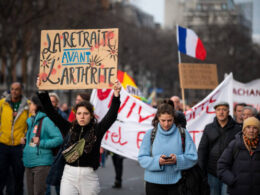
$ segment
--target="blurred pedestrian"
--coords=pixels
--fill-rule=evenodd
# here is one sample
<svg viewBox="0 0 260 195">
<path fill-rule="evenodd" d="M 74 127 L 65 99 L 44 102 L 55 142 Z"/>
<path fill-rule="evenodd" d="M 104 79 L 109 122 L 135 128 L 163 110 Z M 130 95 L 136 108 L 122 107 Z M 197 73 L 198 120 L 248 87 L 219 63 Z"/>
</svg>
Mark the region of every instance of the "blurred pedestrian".
<svg viewBox="0 0 260 195">
<path fill-rule="evenodd" d="M 245 106 L 242 111 L 242 115 L 243 121 L 248 118 L 253 116 L 256 117 L 257 113 L 257 111 L 254 107 L 250 106 Z"/>
<path fill-rule="evenodd" d="M 48 93 L 44 92 L 39 92 L 39 97 L 43 105 L 45 105 L 45 109 L 48 117 L 58 126 L 63 135 L 65 135 L 65 139 L 63 144 L 63 148 L 66 149 L 76 143 L 81 139 L 85 139 L 85 142 L 83 154 L 74 162 L 67 162 L 62 155 L 62 150 L 60 150 L 53 164 L 47 179 L 47 184 L 56 185 L 61 181 L 61 189 L 60 191 L 61 195 L 82 194 L 90 194 L 94 195 L 99 193 L 100 190 L 98 177 L 95 171 L 99 167 L 100 151 L 99 152 L 102 139 L 105 133 L 115 121 L 117 117 L 119 106 L 120 108 L 120 96 L 119 98 L 121 86 L 118 80 L 114 85 L 114 95 L 109 110 L 102 120 L 97 124 L 92 104 L 85 101 L 80 102 L 75 106 L 76 120 L 72 123 L 69 122 L 61 117 L 54 109 L 51 104 Z M 40 82 L 36 85 L 39 86 Z"/>
<path fill-rule="evenodd" d="M 46 190 L 46 179 L 50 168 L 53 162 L 53 155 L 51 149 L 58 146 L 62 144 L 63 140 L 62 136 L 59 130 L 54 124 L 46 115 L 44 111 L 43 107 L 40 101 L 36 95 L 34 95 L 31 100 L 30 109 L 32 116 L 27 120 L 28 128 L 25 139 L 23 138 L 21 139 L 21 143 L 26 145 L 23 152 L 23 162 L 25 167 L 27 186 L 28 195 L 44 195 Z"/>
<path fill-rule="evenodd" d="M 247 194 L 254 195 L 260 195 L 260 147 L 259 138 L 260 128 L 260 124 L 259 120 L 254 117 L 250 117 L 244 120 L 243 127 L 243 131 L 236 135 L 236 138 L 229 145 L 225 150 L 218 161 L 218 173 L 219 177 L 222 181 L 228 185 L 228 193 L 231 195 L 243 195 Z"/>
<path fill-rule="evenodd" d="M 56 93 L 52 92 L 53 93 L 49 93 L 50 98 L 53 106 L 62 117 L 67 120 L 68 119 L 68 115 L 59 108 L 59 105 L 60 99 L 58 95 Z"/>
<path fill-rule="evenodd" d="M 241 131 L 240 127 L 232 118 L 229 114 L 229 104 L 226 102 L 217 102 L 214 107 L 216 113 L 216 117 L 215 117 L 213 122 L 206 125 L 199 146 L 198 151 L 199 161 L 199 165 L 205 174 L 208 178 L 208 182 L 210 186 L 210 195 L 227 195 L 227 186 L 217 178 L 217 162 L 224 150 L 227 146 L 234 138 L 237 133 Z"/>
<path fill-rule="evenodd" d="M 234 120 L 238 123 L 237 124 L 241 126 L 241 129 L 243 124 L 243 119 L 242 115 L 243 109 L 245 106 L 248 106 L 244 103 L 237 103 L 234 107 L 234 118 L 233 116 Z"/>
<path fill-rule="evenodd" d="M 178 96 L 173 96 L 169 99 L 174 102 L 174 109 L 177 111 L 183 111 L 181 107 L 182 107 L 180 99 Z"/>
<path fill-rule="evenodd" d="M 68 117 L 70 113 L 70 110 L 67 103 L 63 103 L 63 105 L 62 103 L 60 107 L 61 111 L 62 111 L 66 113 Z"/>
<path fill-rule="evenodd" d="M 11 184 L 14 189 L 14 194 L 17 195 L 23 194 L 23 188 L 24 168 L 22 160 L 22 151 L 23 147 L 20 143 L 21 138 L 24 137 L 27 129 L 26 121 L 29 116 L 29 101 L 22 93 L 22 84 L 17 82 L 13 82 L 11 86 L 10 94 L 7 97 L 0 100 L 0 148 L 0 193 L 2 193 L 3 189 L 8 177 L 8 172 L 11 166 L 12 173 L 14 176 L 14 178 L 10 180 L 15 182 Z"/>
<path fill-rule="evenodd" d="M 112 154 L 112 159 L 115 172 L 115 181 L 113 186 L 111 187 L 116 188 L 121 188 L 122 186 L 122 181 L 123 167 L 123 163 L 124 157 L 121 156 L 115 153 Z"/>
<path fill-rule="evenodd" d="M 146 181 L 146 195 L 170 194 L 179 195 L 178 183 L 182 177 L 181 171 L 192 167 L 196 164 L 197 158 L 197 153 L 195 145 L 190 135 L 186 129 L 185 132 L 185 152 L 183 153 L 182 143 L 182 139 L 180 133 L 178 129 L 174 123 L 176 118 L 174 107 L 172 101 L 168 101 L 158 105 L 158 109 L 155 118 L 153 119 L 153 123 L 154 129 L 148 130 L 144 136 L 139 152 L 138 159 L 139 162 L 142 167 L 145 168 L 144 180 Z"/>
<path fill-rule="evenodd" d="M 105 167 L 106 159 L 108 152 L 107 154 L 107 150 L 102 147 L 100 147 L 100 165 L 103 169 Z"/>
</svg>

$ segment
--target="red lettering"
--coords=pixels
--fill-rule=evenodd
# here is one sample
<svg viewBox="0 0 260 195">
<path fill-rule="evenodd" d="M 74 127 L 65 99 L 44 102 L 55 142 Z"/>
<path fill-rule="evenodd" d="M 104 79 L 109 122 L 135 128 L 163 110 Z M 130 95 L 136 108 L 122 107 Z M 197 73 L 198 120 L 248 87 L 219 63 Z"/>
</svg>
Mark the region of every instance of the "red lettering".
<svg viewBox="0 0 260 195">
<path fill-rule="evenodd" d="M 108 97 L 111 91 L 111 89 L 108 89 L 103 92 L 101 89 L 98 89 L 97 91 L 97 95 L 100 100 L 102 101 Z"/>
<path fill-rule="evenodd" d="M 152 114 L 145 117 L 142 117 L 141 114 L 142 107 L 140 105 L 139 108 L 139 112 L 138 110 L 139 118 L 139 123 L 140 123 L 150 118 L 150 117 L 154 117 L 155 115 L 156 114 Z"/>
<path fill-rule="evenodd" d="M 131 107 L 129 112 L 128 113 L 127 118 L 129 118 L 132 112 L 134 107 L 135 107 L 136 103 L 134 102 Z"/>
<path fill-rule="evenodd" d="M 215 94 L 212 94 L 214 95 L 210 98 L 209 103 L 213 103 L 216 102 L 217 99 L 215 98 L 214 100 L 215 95 L 216 95 L 220 92 L 218 91 L 217 90 Z"/>
<path fill-rule="evenodd" d="M 235 88 L 233 88 L 233 94 L 237 95 L 237 92 Z"/>
<path fill-rule="evenodd" d="M 107 140 L 110 132 L 109 129 L 107 132 L 106 130 L 105 139 L 106 140 Z"/>
<path fill-rule="evenodd" d="M 127 96 L 127 97 L 122 105 L 119 109 L 118 113 L 120 113 L 123 108 L 124 108 L 126 104 L 129 99 L 129 96 Z"/>
<path fill-rule="evenodd" d="M 257 89 L 245 89 L 241 88 L 237 89 L 233 88 L 233 94 L 241 96 L 260 96 L 260 91 Z"/>
<path fill-rule="evenodd" d="M 192 115 L 193 111 L 192 108 L 190 111 L 185 113 L 186 120 L 187 122 L 192 119 Z"/>
<path fill-rule="evenodd" d="M 255 96 L 255 94 L 253 89 L 251 89 L 250 94 L 251 95 Z"/>
<path fill-rule="evenodd" d="M 207 114 L 215 114 L 215 110 L 211 111 L 209 111 L 209 106 L 207 106 L 206 111 Z"/>
<path fill-rule="evenodd" d="M 141 140 L 140 136 L 145 134 L 147 132 L 143 131 L 140 131 L 139 133 L 138 131 L 136 143 L 137 144 L 137 148 L 140 149 L 140 145 L 142 142 L 142 138 Z"/>
<path fill-rule="evenodd" d="M 192 135 L 192 137 L 195 144 L 196 142 L 196 134 L 204 131 L 201 130 L 192 130 L 188 132 Z"/>
<path fill-rule="evenodd" d="M 196 116 L 196 111 L 198 107 L 195 107 L 194 110 L 192 118 L 194 119 Z"/>
<path fill-rule="evenodd" d="M 121 127 L 119 127 L 118 133 L 114 132 L 112 133 L 111 138 L 112 142 L 116 144 L 119 143 L 117 144 L 124 145 L 128 143 L 127 141 L 123 142 L 121 142 L 122 140 L 121 131 Z M 116 140 L 114 140 L 114 138 L 119 138 Z"/>
</svg>

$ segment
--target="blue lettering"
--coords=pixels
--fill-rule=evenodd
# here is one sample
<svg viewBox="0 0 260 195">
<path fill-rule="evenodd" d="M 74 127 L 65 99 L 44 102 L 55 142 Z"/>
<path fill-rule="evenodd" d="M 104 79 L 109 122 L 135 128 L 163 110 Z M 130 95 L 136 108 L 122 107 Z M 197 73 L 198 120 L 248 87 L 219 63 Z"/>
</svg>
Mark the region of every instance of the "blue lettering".
<svg viewBox="0 0 260 195">
<path fill-rule="evenodd" d="M 62 58 L 62 64 L 65 65 L 85 65 L 89 64 L 90 60 L 90 58 L 91 52 L 84 51 L 89 49 L 64 49 L 64 50 Z"/>
<path fill-rule="evenodd" d="M 70 62 L 72 62 L 73 58 L 75 52 L 73 51 L 71 56 L 69 51 L 68 53 L 68 57 Z"/>
<path fill-rule="evenodd" d="M 87 63 L 91 62 L 90 61 L 89 57 L 91 53 L 90 52 L 86 52 L 87 58 Z"/>
<path fill-rule="evenodd" d="M 85 62 L 85 53 L 82 53 L 81 51 L 80 56 L 80 62 Z"/>
<path fill-rule="evenodd" d="M 66 63 L 68 63 L 67 54 L 65 51 L 63 54 L 62 61 L 63 64 L 64 62 L 64 58 L 66 61 Z"/>
<path fill-rule="evenodd" d="M 78 52 L 74 52 L 74 56 L 73 60 L 74 64 L 76 60 L 75 59 L 76 57 L 78 64 L 80 62 L 79 59 Z"/>
</svg>

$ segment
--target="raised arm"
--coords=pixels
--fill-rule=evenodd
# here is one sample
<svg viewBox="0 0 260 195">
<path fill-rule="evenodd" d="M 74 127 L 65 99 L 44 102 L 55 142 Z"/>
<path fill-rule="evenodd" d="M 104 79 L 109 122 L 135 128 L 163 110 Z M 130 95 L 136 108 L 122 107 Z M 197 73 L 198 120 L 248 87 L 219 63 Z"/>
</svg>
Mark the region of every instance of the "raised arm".
<svg viewBox="0 0 260 195">
<path fill-rule="evenodd" d="M 105 133 L 111 126 L 115 121 L 117 118 L 118 112 L 120 105 L 120 97 L 121 85 L 119 81 L 116 81 L 113 87 L 114 91 L 112 102 L 110 107 L 108 111 L 104 117 L 98 125 L 98 130 L 97 135 L 103 137 L 103 136 Z"/>
<path fill-rule="evenodd" d="M 45 112 L 47 115 L 60 130 L 64 138 L 65 135 L 66 136 L 71 126 L 71 123 L 66 120 L 57 112 L 52 105 L 49 95 L 47 91 L 38 91 L 37 94 L 41 102 L 44 107 Z M 38 88 L 40 84 L 38 80 L 37 81 L 37 86 Z"/>
</svg>

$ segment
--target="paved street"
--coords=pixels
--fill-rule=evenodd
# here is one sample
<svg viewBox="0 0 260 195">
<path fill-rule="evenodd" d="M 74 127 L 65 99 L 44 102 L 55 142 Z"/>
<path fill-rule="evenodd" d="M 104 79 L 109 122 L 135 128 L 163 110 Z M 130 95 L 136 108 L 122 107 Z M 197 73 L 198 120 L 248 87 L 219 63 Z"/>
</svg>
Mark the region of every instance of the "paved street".
<svg viewBox="0 0 260 195">
<path fill-rule="evenodd" d="M 143 177 L 144 171 L 139 165 L 137 161 L 130 160 L 128 159 L 124 159 L 123 166 L 124 170 L 123 171 L 123 185 L 121 189 L 113 189 L 112 186 L 114 182 L 115 175 L 114 168 L 112 163 L 111 156 L 108 156 L 105 168 L 99 168 L 97 172 L 99 176 L 100 179 L 101 191 L 100 195 L 144 195 L 144 182 Z"/>
<path fill-rule="evenodd" d="M 144 171 L 139 165 L 137 161 L 130 160 L 128 159 L 124 159 L 123 164 L 123 185 L 121 189 L 113 189 L 112 186 L 114 183 L 115 173 L 113 165 L 111 156 L 109 155 L 106 161 L 106 166 L 103 168 L 100 167 L 97 171 L 100 180 L 101 190 L 100 195 L 144 195 L 144 181 L 143 179 Z M 55 187 L 51 187 L 51 193 L 52 195 L 56 195 L 54 188 Z M 27 195 L 27 190 L 25 184 L 24 195 Z M 23 183 L 26 183 L 25 179 Z"/>
</svg>

